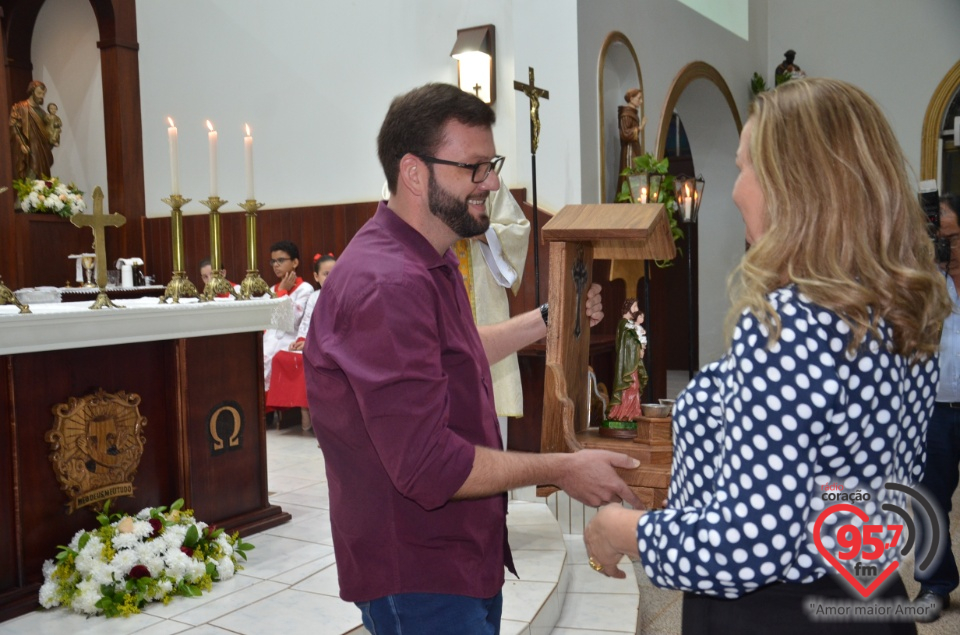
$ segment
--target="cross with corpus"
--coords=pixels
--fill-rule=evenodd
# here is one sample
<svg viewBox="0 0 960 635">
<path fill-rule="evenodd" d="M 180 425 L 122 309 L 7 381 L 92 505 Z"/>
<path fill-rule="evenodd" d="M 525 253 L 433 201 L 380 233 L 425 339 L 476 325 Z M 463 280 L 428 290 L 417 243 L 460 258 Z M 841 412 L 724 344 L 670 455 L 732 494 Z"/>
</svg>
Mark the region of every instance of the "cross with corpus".
<svg viewBox="0 0 960 635">
<path fill-rule="evenodd" d="M 535 86 L 534 77 L 534 67 L 528 67 L 529 79 L 529 84 L 524 83 L 514 80 L 514 89 L 523 92 L 530 100 L 531 142 L 531 153 L 536 154 L 539 141 L 540 122 L 539 115 L 539 98 L 549 99 L 549 91 Z"/>
<path fill-rule="evenodd" d="M 78 227 L 89 227 L 93 230 L 97 275 L 97 284 L 102 291 L 106 286 L 106 271 L 105 234 L 104 230 L 106 226 L 120 227 L 125 224 L 126 218 L 119 214 L 103 214 L 103 194 L 101 189 L 98 185 L 93 192 L 94 208 L 92 215 L 78 214 L 71 216 L 71 223 Z"/>
</svg>

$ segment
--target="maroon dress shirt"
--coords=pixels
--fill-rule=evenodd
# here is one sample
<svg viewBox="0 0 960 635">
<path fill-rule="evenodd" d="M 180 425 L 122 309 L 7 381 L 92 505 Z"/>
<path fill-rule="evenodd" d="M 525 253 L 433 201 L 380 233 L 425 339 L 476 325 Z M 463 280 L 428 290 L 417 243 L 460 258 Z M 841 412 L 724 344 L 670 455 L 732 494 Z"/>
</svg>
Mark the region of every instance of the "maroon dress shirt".
<svg viewBox="0 0 960 635">
<path fill-rule="evenodd" d="M 305 345 L 305 369 L 310 412 L 324 456 L 329 487 L 331 524 L 342 599 L 356 603 L 398 593 L 447 593 L 487 599 L 501 591 L 505 564 L 513 570 L 506 538 L 506 494 L 473 500 L 449 500 L 465 481 L 473 465 L 475 446 L 502 448 L 489 369 L 455 257 L 450 249 L 441 257 L 428 241 L 381 202 L 376 214 L 350 242 L 324 286 Z"/>
</svg>

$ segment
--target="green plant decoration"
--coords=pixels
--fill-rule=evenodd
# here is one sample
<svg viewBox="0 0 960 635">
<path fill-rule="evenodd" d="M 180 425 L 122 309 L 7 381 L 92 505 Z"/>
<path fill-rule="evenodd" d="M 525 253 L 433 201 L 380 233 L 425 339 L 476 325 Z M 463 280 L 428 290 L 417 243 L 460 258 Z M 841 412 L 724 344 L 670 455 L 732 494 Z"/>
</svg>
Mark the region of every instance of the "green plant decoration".
<svg viewBox="0 0 960 635">
<path fill-rule="evenodd" d="M 633 163 L 621 172 L 622 176 L 658 174 L 663 176 L 656 200 L 651 200 L 652 203 L 662 203 L 666 208 L 671 234 L 675 242 L 679 243 L 684 238 L 684 234 L 678 223 L 677 218 L 679 207 L 675 197 L 675 177 L 669 174 L 669 159 L 665 158 L 658 160 L 650 153 L 646 153 L 633 159 Z M 616 198 L 616 202 L 624 202 L 631 203 L 635 202 L 629 186 L 629 180 L 625 180 Z M 657 266 L 662 268 L 673 265 L 671 260 L 654 261 Z M 682 255 L 682 250 L 678 244 L 677 253 Z"/>
</svg>

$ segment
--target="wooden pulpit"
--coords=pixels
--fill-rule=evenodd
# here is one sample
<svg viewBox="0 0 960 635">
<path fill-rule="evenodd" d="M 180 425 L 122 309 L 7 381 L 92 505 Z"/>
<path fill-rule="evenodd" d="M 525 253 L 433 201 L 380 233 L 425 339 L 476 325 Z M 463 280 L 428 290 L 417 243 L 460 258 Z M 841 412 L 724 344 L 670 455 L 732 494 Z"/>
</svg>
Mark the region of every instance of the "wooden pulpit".
<svg viewBox="0 0 960 635">
<path fill-rule="evenodd" d="M 629 440 L 603 439 L 587 432 L 589 396 L 587 379 L 590 329 L 584 314 L 583 303 L 590 284 L 595 259 L 638 260 L 675 258 L 676 250 L 663 204 L 593 204 L 565 206 L 541 230 L 542 239 L 549 244 L 550 316 L 547 336 L 541 452 L 565 452 L 578 450 L 586 446 L 620 450 L 643 460 L 650 457 L 642 452 L 640 446 Z M 657 490 L 665 488 L 661 467 L 654 481 Z M 606 315 L 617 314 L 619 307 L 606 306 Z M 669 480 L 669 459 L 665 478 Z"/>
</svg>

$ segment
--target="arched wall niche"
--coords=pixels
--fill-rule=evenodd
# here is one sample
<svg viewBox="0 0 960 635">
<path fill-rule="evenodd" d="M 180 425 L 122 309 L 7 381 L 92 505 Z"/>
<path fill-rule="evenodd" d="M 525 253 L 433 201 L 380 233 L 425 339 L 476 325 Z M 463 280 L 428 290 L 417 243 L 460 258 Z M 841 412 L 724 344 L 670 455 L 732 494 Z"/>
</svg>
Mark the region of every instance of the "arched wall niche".
<svg viewBox="0 0 960 635">
<path fill-rule="evenodd" d="M 134 254 L 143 252 L 144 244 L 141 218 L 145 216 L 140 88 L 136 16 L 136 3 L 128 0 L 88 0 L 97 22 L 99 39 L 96 43 L 99 53 L 102 79 L 107 182 L 105 189 L 111 210 L 119 211 L 128 219 L 124 227 L 107 234 L 108 254 Z M 0 0 L 4 57 L 3 76 L 0 80 L 0 101 L 8 113 L 13 103 L 24 98 L 23 93 L 33 74 L 32 48 L 33 36 L 44 0 Z M 17 235 L 17 249 L 7 249 L 0 259 L 10 287 L 28 286 L 29 280 L 21 280 L 34 265 L 31 254 L 21 246 L 36 238 L 29 234 L 33 225 L 18 220 L 13 210 L 15 199 L 12 190 L 0 194 L 0 232 L 9 236 Z M 0 178 L 9 183 L 13 177 L 7 141 L 0 145 Z"/>
<path fill-rule="evenodd" d="M 672 115 L 683 92 L 692 82 L 698 79 L 705 79 L 715 84 L 725 99 L 728 105 L 735 123 L 738 135 L 742 128 L 742 121 L 734 99 L 728 85 L 720 74 L 713 66 L 701 61 L 697 61 L 689 64 L 682 69 L 674 79 L 671 85 L 661 113 L 655 153 L 657 157 L 662 157 L 665 151 L 670 124 Z"/>
<path fill-rule="evenodd" d="M 684 225 L 684 231 L 691 234 L 682 242 L 688 267 L 692 263 L 692 324 L 695 340 L 691 343 L 694 354 L 695 370 L 707 361 L 718 358 L 725 348 L 721 318 L 728 304 L 726 279 L 742 256 L 744 245 L 744 232 L 742 219 L 730 196 L 737 173 L 735 157 L 742 125 L 742 120 L 736 103 L 725 80 L 715 68 L 703 61 L 695 61 L 683 67 L 672 81 L 662 108 L 655 146 L 650 150 L 658 157 L 664 157 L 672 118 L 675 112 L 682 122 L 689 142 L 695 173 L 704 175 L 705 183 L 704 195 L 697 223 L 692 226 Z M 689 289 L 688 281 L 675 280 L 670 289 Z"/>
<path fill-rule="evenodd" d="M 642 75 L 636 52 L 630 40 L 620 31 L 612 31 L 606 38 L 600 50 L 598 61 L 598 96 L 600 159 L 600 197 L 602 202 L 615 202 L 620 151 L 619 140 L 619 122 L 616 116 L 606 117 L 607 109 L 616 114 L 616 108 L 624 103 L 623 96 L 628 89 L 636 87 L 643 91 Z M 645 150 L 645 129 L 641 129 L 639 141 L 641 150 Z M 640 118 L 644 117 L 645 101 L 641 107 Z"/>
<path fill-rule="evenodd" d="M 950 105 L 951 100 L 960 88 L 960 60 L 947 73 L 936 89 L 929 103 L 924 119 L 922 129 L 920 175 L 920 180 L 938 179 L 941 158 L 938 154 L 940 136 L 946 112 Z"/>
</svg>

